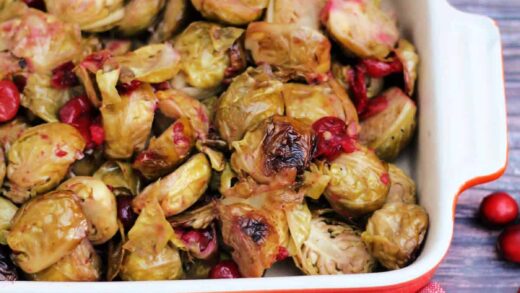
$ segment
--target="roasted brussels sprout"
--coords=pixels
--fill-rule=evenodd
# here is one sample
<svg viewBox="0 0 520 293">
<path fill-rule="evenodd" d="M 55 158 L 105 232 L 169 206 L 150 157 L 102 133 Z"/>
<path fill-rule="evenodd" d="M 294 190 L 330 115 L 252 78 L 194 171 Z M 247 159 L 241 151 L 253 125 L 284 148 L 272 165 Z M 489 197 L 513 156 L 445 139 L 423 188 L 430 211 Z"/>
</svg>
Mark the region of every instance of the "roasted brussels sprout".
<svg viewBox="0 0 520 293">
<path fill-rule="evenodd" d="M 188 0 L 166 0 L 165 6 L 162 19 L 153 30 L 151 38 L 152 43 L 164 42 L 171 38 L 178 29 L 185 18 L 187 13 Z"/>
<path fill-rule="evenodd" d="M 398 202 L 408 204 L 416 204 L 416 189 L 415 182 L 402 170 L 394 164 L 388 164 L 389 168 L 388 170 L 390 181 L 390 189 L 387 198 L 386 202 L 391 203 Z"/>
<path fill-rule="evenodd" d="M 9 189 L 4 195 L 16 203 L 22 203 L 31 197 L 48 191 L 56 187 L 65 176 L 71 164 L 76 160 L 83 156 L 83 150 L 85 146 L 85 142 L 81 134 L 73 127 L 67 124 L 59 123 L 48 123 L 27 129 L 13 144 L 7 155 L 8 162 L 7 171 L 7 175 L 9 182 Z"/>
<path fill-rule="evenodd" d="M 238 264 L 241 275 L 245 277 L 258 277 L 262 276 L 265 270 L 270 267 L 276 261 L 280 249 L 285 249 L 284 245 L 287 245 L 288 238 L 288 229 L 287 224 L 283 210 L 275 208 L 269 208 L 265 202 L 268 199 L 258 200 L 251 198 L 247 200 L 230 197 L 227 197 L 219 202 L 217 206 L 221 227 L 221 233 L 223 237 L 223 242 L 228 246 L 232 248 L 232 256 L 234 261 Z"/>
<path fill-rule="evenodd" d="M 275 24 L 264 22 L 256 22 L 249 25 L 246 32 L 245 43 L 245 48 L 251 51 L 252 56 L 256 64 L 266 63 L 276 67 L 280 70 L 279 74 L 283 77 L 302 77 L 311 82 L 326 80 L 331 65 L 330 54 L 331 45 L 328 39 L 318 31 L 310 28 L 299 26 L 295 24 Z"/>
<path fill-rule="evenodd" d="M 86 219 L 73 193 L 69 191 L 55 191 L 36 198 L 23 205 L 18 211 L 12 221 L 12 225 L 7 236 L 7 243 L 12 250 L 15 256 L 15 262 L 21 269 L 27 273 L 37 273 L 49 267 L 74 250 L 79 243 L 87 236 L 88 224 Z"/>
<path fill-rule="evenodd" d="M 178 72 L 180 68 L 179 64 L 181 57 L 177 51 L 168 43 L 162 44 L 154 44 L 142 47 L 136 50 L 123 55 L 114 57 L 110 62 L 113 62 L 117 64 L 121 67 L 120 80 L 126 83 L 136 80 L 149 83 L 160 83 L 172 79 Z"/>
<path fill-rule="evenodd" d="M 124 16 L 117 24 L 119 30 L 125 35 L 129 36 L 134 35 L 148 28 L 154 21 L 162 8 L 164 4 L 164 0 L 131 0 L 125 5 L 124 12 Z"/>
<path fill-rule="evenodd" d="M 361 142 L 371 148 L 375 149 L 376 154 L 382 159 L 388 161 L 393 161 L 408 144 L 413 136 L 416 126 L 416 116 L 417 108 L 415 104 L 403 91 L 398 88 L 391 88 L 383 93 L 379 98 L 386 100 L 387 104 L 385 109 L 361 122 L 361 131 L 359 137 Z"/>
<path fill-rule="evenodd" d="M 160 91 L 156 93 L 158 100 L 158 107 L 165 116 L 176 119 L 183 117 L 187 117 L 192 126 L 197 138 L 203 140 L 207 137 L 210 125 L 209 115 L 206 107 L 198 100 L 178 90 L 169 90 L 165 91 Z"/>
<path fill-rule="evenodd" d="M 205 155 L 199 153 L 191 158 L 172 173 L 145 188 L 133 201 L 132 205 L 135 211 L 139 213 L 150 201 L 157 200 L 162 208 L 167 217 L 179 214 L 195 203 L 202 195 L 206 191 L 211 175 L 211 167 Z"/>
<path fill-rule="evenodd" d="M 415 254 L 419 248 L 424 238 L 428 225 L 428 214 L 422 207 L 413 204 L 395 203 L 389 203 L 372 215 L 368 221 L 366 230 L 362 235 L 362 239 L 367 246 L 370 252 L 378 261 L 382 265 L 386 268 L 392 270 L 402 268 L 415 258 Z"/>
<path fill-rule="evenodd" d="M 7 50 L 17 57 L 30 61 L 31 68 L 38 72 L 48 72 L 54 68 L 68 61 L 81 57 L 82 49 L 81 34 L 79 28 L 75 25 L 62 22 L 54 16 L 35 9 L 21 9 L 17 6 L 10 16 L 11 20 L 0 24 L 2 27 L 0 34 L 0 46 L 3 50 Z"/>
<path fill-rule="evenodd" d="M 236 40 L 242 35 L 243 29 L 231 27 L 224 27 L 217 24 L 206 22 L 193 22 L 174 40 L 175 48 L 181 54 L 181 72 L 186 75 L 187 82 L 194 87 L 205 89 L 213 88 L 221 84 L 225 77 L 225 72 L 230 64 L 230 59 L 228 55 L 228 51 Z"/>
<path fill-rule="evenodd" d="M 357 123 L 357 114 L 354 106 L 346 94 L 339 85 L 332 87 L 326 85 L 314 86 L 292 83 L 284 84 L 283 94 L 285 105 L 285 114 L 290 117 L 302 119 L 306 119 L 311 124 L 324 117 L 336 117 L 341 119 L 349 124 L 353 122 Z M 341 90 L 343 92 L 337 92 Z"/>
<path fill-rule="evenodd" d="M 118 161 L 106 161 L 93 175 L 93 177 L 102 180 L 108 187 L 113 189 L 122 188 L 126 189 L 133 195 L 137 195 L 140 191 L 141 183 L 139 178 L 132 168 L 130 164 L 124 162 Z"/>
<path fill-rule="evenodd" d="M 8 122 L 4 124 L 0 125 L 0 143 L 4 150 L 5 154 L 7 154 L 11 146 L 22 134 L 29 126 L 24 120 L 19 118 L 15 118 L 15 119 Z"/>
<path fill-rule="evenodd" d="M 387 164 L 380 161 L 374 153 L 361 145 L 357 145 L 357 150 L 351 153 L 344 153 L 330 163 L 328 170 L 328 175 L 332 178 L 324 194 L 329 202 L 336 212 L 346 217 L 355 217 L 370 213 L 382 207 L 386 200 L 390 185 Z"/>
<path fill-rule="evenodd" d="M 241 140 L 247 130 L 254 127 L 265 119 L 277 114 L 284 115 L 284 104 L 282 94 L 283 84 L 273 77 L 272 73 L 267 70 L 265 66 L 255 69 L 249 69 L 244 73 L 235 78 L 225 93 L 220 97 L 216 112 L 216 125 L 222 138 L 230 144 L 234 141 Z"/>
<path fill-rule="evenodd" d="M 405 90 L 408 96 L 413 96 L 415 89 L 415 84 L 417 77 L 417 73 L 419 61 L 419 57 L 414 46 L 406 40 L 403 39 L 399 41 L 398 46 L 395 50 L 395 54 L 403 65 L 404 72 L 405 86 Z"/>
<path fill-rule="evenodd" d="M 328 0 L 271 0 L 266 15 L 266 21 L 278 24 L 294 24 L 311 28 L 316 30 L 320 29 L 320 13 Z"/>
<path fill-rule="evenodd" d="M 269 0 L 191 0 L 194 7 L 206 18 L 218 21 L 232 25 L 244 25 L 261 17 L 263 10 L 267 7 Z"/>
<path fill-rule="evenodd" d="M 156 103 L 154 93 L 152 88 L 149 84 L 144 84 L 127 95 L 123 95 L 120 101 L 113 104 L 104 104 L 100 110 L 103 120 L 103 127 L 105 134 L 105 141 L 106 145 L 105 152 L 110 158 L 119 159 L 125 159 L 130 158 L 135 151 L 141 151 L 144 147 L 146 141 L 151 131 Z"/>
<path fill-rule="evenodd" d="M 194 134 L 189 119 L 185 118 L 181 118 L 174 123 L 157 138 L 152 138 L 147 149 L 139 153 L 132 166 L 136 169 L 140 171 L 142 175 L 149 179 L 155 179 L 170 172 L 183 160 L 188 156 L 194 144 Z"/>
<path fill-rule="evenodd" d="M 3 245 L 7 245 L 6 238 L 6 232 L 11 226 L 11 221 L 18 209 L 17 206 L 12 203 L 8 200 L 0 196 L 0 244 Z"/>
<path fill-rule="evenodd" d="M 101 273 L 101 260 L 95 251 L 91 243 L 85 238 L 71 253 L 63 257 L 59 261 L 42 271 L 32 274 L 28 274 L 29 279 L 37 281 L 95 281 L 99 280 Z"/>
<path fill-rule="evenodd" d="M 123 6 L 124 2 L 123 0 L 87 0 L 79 1 L 57 0 L 45 0 L 45 5 L 48 13 L 52 14 L 64 21 L 78 24 L 83 31 L 94 32 L 100 32 L 108 30 L 115 26 L 117 22 L 121 21 L 125 13 Z"/>
<path fill-rule="evenodd" d="M 276 181 L 283 182 L 289 185 L 294 183 L 297 174 L 302 174 L 309 165 L 313 155 L 314 145 L 314 135 L 312 130 L 309 125 L 297 119 L 281 116 L 275 116 L 266 120 L 256 128 L 246 134 L 243 140 L 231 144 L 235 151 L 231 157 L 231 165 L 236 173 L 249 175 L 259 183 L 268 184 Z"/>
<path fill-rule="evenodd" d="M 375 262 L 360 237 L 360 233 L 346 224 L 336 221 L 320 217 L 312 218 L 310 225 L 311 226 L 309 235 L 294 257 L 295 263 L 305 274 L 314 275 L 351 274 L 372 272 Z"/>
<path fill-rule="evenodd" d="M 322 22 L 326 27 L 331 37 L 335 39 L 347 53 L 350 53 L 362 58 L 368 58 L 372 57 L 382 59 L 386 57 L 393 49 L 399 38 L 399 32 L 394 17 L 380 7 L 380 0 L 361 0 L 357 1 L 343 0 L 329 0 L 322 12 Z"/>
<path fill-rule="evenodd" d="M 74 192 L 80 200 L 80 204 L 89 224 L 88 239 L 95 245 L 104 243 L 113 237 L 118 230 L 117 219 L 117 209 L 114 195 L 102 180 L 91 177 L 78 176 L 70 179 L 61 184 L 57 190 L 68 190 Z"/>
<path fill-rule="evenodd" d="M 34 114 L 47 122 L 58 122 L 58 110 L 72 97 L 71 92 L 67 89 L 56 89 L 51 86 L 51 74 L 46 74 L 35 73 L 28 76 L 26 87 L 25 86 L 21 100 L 21 104 L 30 110 Z"/>
<path fill-rule="evenodd" d="M 174 233 L 173 229 L 166 220 L 162 210 L 157 201 L 152 200 L 144 207 L 135 224 L 128 234 L 128 240 L 123 246 L 126 251 L 121 268 L 120 275 L 123 280 L 171 280 L 178 279 L 183 276 L 182 265 L 178 250 L 170 243 Z"/>
</svg>

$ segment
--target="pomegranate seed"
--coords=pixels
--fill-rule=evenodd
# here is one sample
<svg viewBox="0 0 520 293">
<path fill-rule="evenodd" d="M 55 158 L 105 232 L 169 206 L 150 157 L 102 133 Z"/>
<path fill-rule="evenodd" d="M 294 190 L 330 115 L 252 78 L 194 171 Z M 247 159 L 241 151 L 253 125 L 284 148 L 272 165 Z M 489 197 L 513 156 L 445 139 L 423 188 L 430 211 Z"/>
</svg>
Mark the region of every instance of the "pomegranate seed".
<svg viewBox="0 0 520 293">
<path fill-rule="evenodd" d="M 238 278 L 241 278 L 241 274 L 239 272 L 238 265 L 237 267 L 236 263 L 230 260 L 223 260 L 225 261 L 221 261 L 210 270 L 209 277 L 212 279 Z"/>
<path fill-rule="evenodd" d="M 519 212 L 519 208 L 518 204 L 512 196 L 504 192 L 496 192 L 485 197 L 481 203 L 480 208 L 480 214 L 482 219 L 484 223 L 494 226 L 501 226 L 506 225 L 514 221 L 517 217 Z"/>
</svg>

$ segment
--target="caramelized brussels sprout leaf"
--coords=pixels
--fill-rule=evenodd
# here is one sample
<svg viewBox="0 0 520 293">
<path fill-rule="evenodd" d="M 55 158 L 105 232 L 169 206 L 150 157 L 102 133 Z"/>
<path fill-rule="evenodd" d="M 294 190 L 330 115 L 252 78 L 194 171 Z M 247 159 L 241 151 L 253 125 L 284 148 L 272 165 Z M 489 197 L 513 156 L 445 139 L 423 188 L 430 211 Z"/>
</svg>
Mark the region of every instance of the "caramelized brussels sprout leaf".
<svg viewBox="0 0 520 293">
<path fill-rule="evenodd" d="M 80 200 L 80 204 L 89 224 L 88 235 L 88 239 L 94 244 L 98 245 L 106 242 L 114 236 L 118 230 L 117 219 L 117 209 L 114 195 L 102 180 L 91 177 L 78 176 L 70 179 L 61 184 L 57 190 L 68 190 L 74 192 Z"/>
<path fill-rule="evenodd" d="M 321 217 L 317 217 L 312 219 L 310 223 L 310 232 L 308 237 L 303 243 L 294 258 L 296 264 L 306 275 L 324 275 L 365 273 L 371 272 L 374 266 L 375 262 L 360 237 L 360 233 L 346 224 Z"/>
<path fill-rule="evenodd" d="M 216 112 L 216 125 L 222 138 L 230 144 L 234 141 L 241 140 L 246 131 L 256 126 L 265 119 L 277 114 L 284 115 L 284 104 L 282 94 L 283 84 L 273 77 L 272 73 L 267 70 L 265 66 L 256 69 L 250 68 L 245 72 L 234 79 L 225 93 L 220 97 Z"/>
<path fill-rule="evenodd" d="M 203 195 L 207 188 L 211 175 L 211 167 L 205 155 L 199 153 L 190 158 L 189 160 L 178 168 L 172 173 L 153 183 L 147 187 L 133 200 L 132 205 L 133 209 L 138 213 L 151 201 L 157 200 L 162 208 L 167 217 L 179 214 L 191 206 Z"/>
<path fill-rule="evenodd" d="M 366 231 L 362 233 L 362 238 L 371 253 L 378 261 L 382 265 L 386 268 L 392 270 L 402 268 L 415 258 L 415 254 L 419 248 L 423 240 L 428 227 L 428 214 L 422 207 L 413 204 L 395 203 L 389 203 L 372 215 L 368 221 Z"/>
<path fill-rule="evenodd" d="M 124 162 L 118 161 L 106 161 L 92 176 L 101 180 L 110 188 L 115 189 L 120 188 L 124 188 L 128 190 L 132 195 L 136 195 L 139 193 L 141 185 L 140 179 L 137 175 L 132 168 L 130 164 Z"/>
<path fill-rule="evenodd" d="M 170 224 L 174 227 L 187 227 L 195 229 L 205 229 L 217 218 L 216 201 L 209 202 L 210 203 L 198 208 L 191 210 L 185 212 L 170 218 L 169 219 Z"/>
<path fill-rule="evenodd" d="M 48 191 L 57 186 L 67 173 L 69 168 L 73 162 L 83 156 L 83 150 L 85 146 L 85 142 L 81 134 L 73 127 L 67 124 L 59 123 L 46 123 L 27 129 L 13 144 L 7 155 L 8 162 L 7 171 L 7 177 L 9 181 L 9 190 L 3 194 L 16 203 L 23 203 L 29 198 Z"/>
<path fill-rule="evenodd" d="M 336 212 L 346 217 L 355 217 L 370 213 L 382 207 L 386 200 L 390 185 L 388 177 L 388 168 L 386 164 L 379 160 L 375 154 L 371 151 L 362 146 L 358 145 L 358 150 L 352 153 L 340 155 L 338 158 L 331 162 L 327 172 L 331 180 L 324 194 L 329 202 Z"/>
<path fill-rule="evenodd" d="M 408 96 L 413 96 L 415 89 L 415 85 L 417 78 L 417 73 L 419 62 L 419 57 L 417 53 L 416 48 L 408 41 L 403 39 L 399 41 L 398 46 L 395 50 L 395 53 L 403 65 L 404 71 L 405 86 L 405 90 Z"/>
<path fill-rule="evenodd" d="M 9 246 L 13 251 L 16 264 L 26 273 L 37 273 L 47 268 L 57 262 L 63 257 L 71 253 L 87 235 L 88 225 L 87 221 L 73 193 L 69 191 L 56 191 L 36 198 L 23 205 L 18 211 L 12 221 L 12 225 L 10 231 L 7 235 L 7 242 Z"/>
<path fill-rule="evenodd" d="M 400 153 L 408 144 L 412 138 L 416 127 L 416 120 L 417 108 L 415 104 L 403 91 L 398 88 L 392 88 L 382 93 L 381 98 L 386 99 L 388 105 L 383 111 L 376 114 L 361 122 L 360 142 L 375 150 L 377 155 L 382 159 L 388 161 L 395 160 Z"/>
<path fill-rule="evenodd" d="M 318 31 L 309 28 L 291 24 L 275 24 L 264 22 L 254 22 L 249 25 L 246 32 L 245 43 L 245 48 L 251 51 L 251 54 L 256 64 L 260 64 L 267 63 L 279 69 L 278 75 L 285 78 L 294 78 L 303 77 L 309 82 L 313 82 L 326 80 L 331 65 L 330 54 L 331 45 L 328 39 Z"/>
<path fill-rule="evenodd" d="M 357 1 L 343 0 L 329 0 L 321 14 L 322 18 L 322 22 L 333 39 L 335 39 L 348 54 L 352 54 L 361 58 L 375 58 L 384 59 L 393 49 L 399 38 L 399 31 L 394 18 L 391 13 L 384 11 L 380 6 L 381 0 L 361 0 Z"/>
</svg>

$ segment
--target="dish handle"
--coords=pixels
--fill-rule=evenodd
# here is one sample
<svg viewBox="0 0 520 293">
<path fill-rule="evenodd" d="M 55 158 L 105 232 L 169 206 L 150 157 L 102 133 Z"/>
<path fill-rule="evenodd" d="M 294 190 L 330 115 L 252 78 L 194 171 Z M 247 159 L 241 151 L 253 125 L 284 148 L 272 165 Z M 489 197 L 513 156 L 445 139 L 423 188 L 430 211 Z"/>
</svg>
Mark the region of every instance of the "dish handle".
<svg viewBox="0 0 520 293">
<path fill-rule="evenodd" d="M 504 173 L 507 164 L 508 150 L 507 117 L 501 40 L 499 29 L 492 19 L 482 16 L 466 13 L 453 9 L 453 14 L 445 23 L 446 27 L 442 31 L 446 32 L 449 43 L 441 43 L 437 49 L 442 51 L 443 58 L 442 67 L 437 69 L 444 73 L 440 84 L 445 88 L 439 91 L 446 95 L 441 106 L 449 113 L 443 113 L 443 128 L 447 139 L 442 141 L 449 144 L 449 153 L 444 159 L 447 174 L 455 177 L 461 192 L 470 187 L 497 179 Z"/>
</svg>

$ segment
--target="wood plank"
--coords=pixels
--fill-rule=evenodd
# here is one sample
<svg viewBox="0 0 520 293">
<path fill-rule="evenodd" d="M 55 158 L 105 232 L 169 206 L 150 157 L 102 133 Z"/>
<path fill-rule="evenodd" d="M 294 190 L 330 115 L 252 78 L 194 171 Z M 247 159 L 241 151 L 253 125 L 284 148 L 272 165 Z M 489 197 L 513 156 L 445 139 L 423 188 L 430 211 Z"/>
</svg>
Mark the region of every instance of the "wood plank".
<svg viewBox="0 0 520 293">
<path fill-rule="evenodd" d="M 439 282 L 447 292 L 516 292 L 520 286 L 520 266 L 503 261 L 497 254 L 495 247 L 496 239 L 500 231 L 486 229 L 476 219 L 479 204 L 484 197 L 491 192 L 498 190 L 503 190 L 513 194 L 520 202 L 520 0 L 449 0 L 453 5 L 462 10 L 470 12 L 488 15 L 496 20 L 501 30 L 504 49 L 504 60 L 508 114 L 508 121 L 510 144 L 510 159 L 506 173 L 500 180 L 469 190 L 460 196 L 457 206 L 456 215 L 455 233 L 452 245 L 447 256 L 433 279 Z"/>
</svg>

